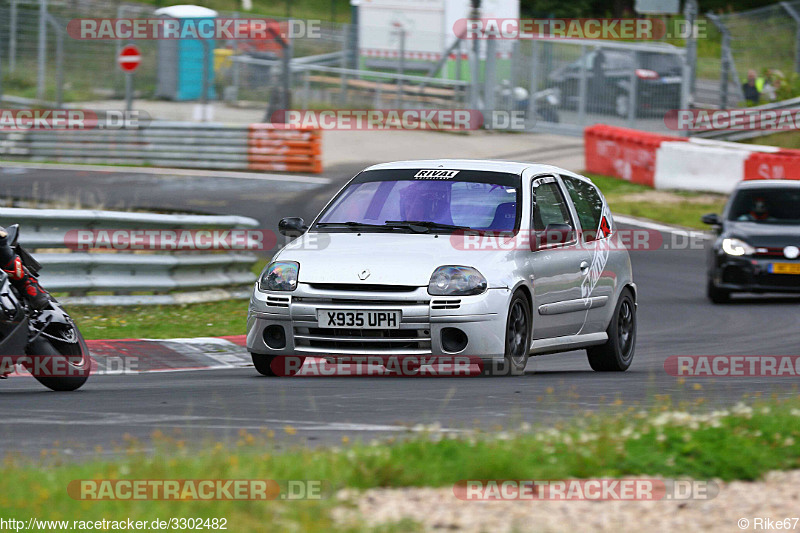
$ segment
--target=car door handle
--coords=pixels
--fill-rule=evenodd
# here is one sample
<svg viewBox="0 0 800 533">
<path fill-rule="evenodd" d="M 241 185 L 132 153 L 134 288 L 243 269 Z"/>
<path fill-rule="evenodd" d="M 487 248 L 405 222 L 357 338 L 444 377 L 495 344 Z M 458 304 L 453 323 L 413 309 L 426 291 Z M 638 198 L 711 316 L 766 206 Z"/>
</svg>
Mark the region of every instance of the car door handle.
<svg viewBox="0 0 800 533">
<path fill-rule="evenodd" d="M 587 261 L 584 261 L 580 263 L 580 269 L 581 273 L 586 273 L 588 270 L 590 265 L 589 264 Z"/>
</svg>

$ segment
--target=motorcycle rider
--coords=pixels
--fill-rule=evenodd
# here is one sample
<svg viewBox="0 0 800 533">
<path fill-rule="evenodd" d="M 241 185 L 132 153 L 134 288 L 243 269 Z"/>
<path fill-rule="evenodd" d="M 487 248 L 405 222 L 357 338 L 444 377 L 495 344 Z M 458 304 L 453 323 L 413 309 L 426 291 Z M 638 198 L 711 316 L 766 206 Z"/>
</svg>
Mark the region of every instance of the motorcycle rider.
<svg viewBox="0 0 800 533">
<path fill-rule="evenodd" d="M 0 267 L 9 277 L 11 284 L 24 296 L 33 309 L 40 310 L 48 305 L 50 298 L 49 294 L 41 287 L 36 279 L 24 266 L 20 258 L 13 250 L 9 244 L 7 239 L 8 235 L 4 228 L 0 226 Z"/>
</svg>

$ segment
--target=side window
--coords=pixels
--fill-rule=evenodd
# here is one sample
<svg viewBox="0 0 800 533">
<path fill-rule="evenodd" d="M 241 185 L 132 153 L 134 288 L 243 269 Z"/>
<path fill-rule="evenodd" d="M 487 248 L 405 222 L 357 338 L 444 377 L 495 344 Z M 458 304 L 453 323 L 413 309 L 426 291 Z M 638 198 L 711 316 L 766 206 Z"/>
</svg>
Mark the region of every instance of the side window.
<svg viewBox="0 0 800 533">
<path fill-rule="evenodd" d="M 556 181 L 548 181 L 540 184 L 533 189 L 533 217 L 532 226 L 535 231 L 544 231 L 548 224 L 566 224 L 574 229 L 569 213 L 568 208 Z"/>
<path fill-rule="evenodd" d="M 562 176 L 564 183 L 576 209 L 583 234 L 586 241 L 596 240 L 598 231 L 601 231 L 601 224 L 603 216 L 603 202 L 602 198 L 594 186 L 582 180 L 566 176 Z M 610 232 L 610 228 L 602 228 L 603 235 Z"/>
</svg>

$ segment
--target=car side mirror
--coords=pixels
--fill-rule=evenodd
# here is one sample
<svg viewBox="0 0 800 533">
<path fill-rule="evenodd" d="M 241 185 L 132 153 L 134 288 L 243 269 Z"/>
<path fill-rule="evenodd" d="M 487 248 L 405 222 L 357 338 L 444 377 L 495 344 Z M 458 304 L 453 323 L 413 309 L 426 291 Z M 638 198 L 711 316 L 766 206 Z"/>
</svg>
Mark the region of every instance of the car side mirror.
<svg viewBox="0 0 800 533">
<path fill-rule="evenodd" d="M 279 221 L 278 228 L 280 233 L 285 236 L 292 237 L 298 237 L 307 231 L 308 227 L 304 223 L 303 217 L 285 217 Z"/>
<path fill-rule="evenodd" d="M 718 214 L 710 213 L 712 214 L 706 214 L 701 217 L 701 221 L 705 224 L 715 226 L 722 225 L 722 220 Z"/>
<path fill-rule="evenodd" d="M 566 244 L 574 238 L 574 233 L 572 227 L 567 224 L 548 224 L 544 231 L 532 233 L 534 237 L 531 241 L 531 250 L 535 251 L 548 248 L 553 246 Z"/>
</svg>

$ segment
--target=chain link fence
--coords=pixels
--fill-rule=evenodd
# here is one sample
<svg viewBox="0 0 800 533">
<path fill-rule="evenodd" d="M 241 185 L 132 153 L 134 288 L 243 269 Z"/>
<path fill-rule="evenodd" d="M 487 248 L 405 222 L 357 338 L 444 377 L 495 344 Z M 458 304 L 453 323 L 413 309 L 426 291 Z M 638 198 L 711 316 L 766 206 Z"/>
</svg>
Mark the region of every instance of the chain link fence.
<svg viewBox="0 0 800 533">
<path fill-rule="evenodd" d="M 652 131 L 665 131 L 664 112 L 689 106 L 685 49 L 661 43 L 568 40 L 458 41 L 451 47 L 447 32 L 412 27 L 413 35 L 400 28 L 373 27 L 316 21 L 290 39 L 288 50 L 270 41 L 216 41 L 214 51 L 214 93 L 224 104 L 260 110 L 253 120 L 270 119 L 271 112 L 285 107 L 309 109 L 365 109 L 374 108 L 481 109 L 489 127 L 504 128 L 493 120 L 493 112 L 517 112 L 524 117 L 524 129 L 579 134 L 586 125 L 605 123 Z M 125 76 L 117 67 L 116 56 L 125 42 L 109 40 L 85 41 L 72 39 L 63 32 L 69 20 L 82 17 L 139 18 L 155 17 L 153 6 L 130 4 L 113 5 L 103 0 L 48 0 L 44 29 L 40 24 L 42 12 L 38 0 L 0 0 L 0 53 L 5 93 L 43 100 L 85 103 L 124 98 Z M 134 75 L 136 98 L 148 100 L 158 97 L 159 40 L 135 40 L 142 53 L 142 63 Z M 246 15 L 222 12 L 218 16 L 238 18 Z M 295 21 L 277 19 L 284 28 Z M 373 47 L 372 42 L 383 42 L 382 47 Z M 215 114 L 224 122 L 224 111 Z M 288 87 L 288 98 L 280 94 Z"/>
</svg>

